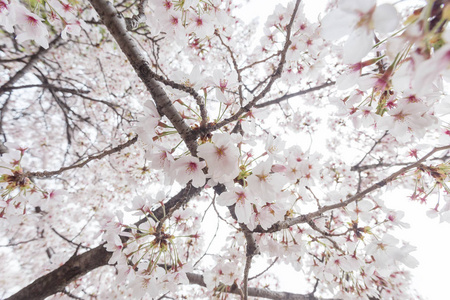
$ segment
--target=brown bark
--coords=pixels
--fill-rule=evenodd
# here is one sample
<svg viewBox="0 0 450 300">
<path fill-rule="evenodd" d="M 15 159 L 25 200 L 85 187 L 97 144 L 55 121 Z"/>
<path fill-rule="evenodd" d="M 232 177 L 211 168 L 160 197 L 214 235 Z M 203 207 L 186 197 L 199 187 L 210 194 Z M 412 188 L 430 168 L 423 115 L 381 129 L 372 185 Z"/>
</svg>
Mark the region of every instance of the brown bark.
<svg viewBox="0 0 450 300">
<path fill-rule="evenodd" d="M 71 282 L 89 272 L 99 267 L 106 265 L 112 254 L 111 252 L 107 252 L 102 244 L 95 248 L 79 255 L 72 256 L 65 264 L 49 273 L 37 279 L 29 285 L 7 299 L 8 300 L 15 300 L 44 299 L 49 296 L 58 292 L 60 292 Z"/>
</svg>

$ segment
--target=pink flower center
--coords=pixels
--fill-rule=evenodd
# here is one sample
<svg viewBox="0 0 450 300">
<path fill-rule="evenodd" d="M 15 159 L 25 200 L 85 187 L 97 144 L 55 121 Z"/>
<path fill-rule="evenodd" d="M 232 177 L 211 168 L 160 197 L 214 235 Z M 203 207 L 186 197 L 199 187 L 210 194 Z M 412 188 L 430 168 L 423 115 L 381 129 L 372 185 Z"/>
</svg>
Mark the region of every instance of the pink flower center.
<svg viewBox="0 0 450 300">
<path fill-rule="evenodd" d="M 196 17 L 196 25 L 198 26 L 202 26 L 203 24 L 203 20 L 202 19 L 198 17 L 197 19 Z"/>
<path fill-rule="evenodd" d="M 406 116 L 408 116 L 402 112 L 399 113 L 395 115 L 393 115 L 393 116 L 396 122 L 397 121 L 404 121 Z"/>
<path fill-rule="evenodd" d="M 37 26 L 38 24 L 38 20 L 32 16 L 28 15 L 27 14 L 26 20 L 27 18 L 27 23 L 32 26 Z"/>
<path fill-rule="evenodd" d="M 68 4 L 62 4 L 63 6 L 64 11 L 66 12 L 70 12 L 74 9 Z"/>
<path fill-rule="evenodd" d="M 236 192 L 238 199 L 237 197 L 237 201 L 241 202 L 245 202 L 243 201 L 247 198 L 246 197 L 244 192 Z"/>
<path fill-rule="evenodd" d="M 218 157 L 220 159 L 225 156 L 225 152 L 227 148 L 223 146 L 219 147 L 221 148 L 217 147 L 216 148 L 216 154 Z"/>
<path fill-rule="evenodd" d="M 8 7 L 6 3 L 2 1 L 0 1 L 0 13 L 4 11 L 5 9 L 6 11 Z"/>
<path fill-rule="evenodd" d="M 261 175 L 256 175 L 256 176 L 260 181 L 264 181 L 265 182 L 268 176 L 268 174 L 259 174 Z"/>
<path fill-rule="evenodd" d="M 171 19 L 171 24 L 174 25 L 178 25 L 178 21 L 179 22 L 178 18 L 172 16 Z"/>
<path fill-rule="evenodd" d="M 198 166 L 195 162 L 191 162 L 188 164 L 187 171 L 190 173 L 196 172 L 198 168 Z"/>
<path fill-rule="evenodd" d="M 164 7 L 168 10 L 171 9 L 172 5 L 173 4 L 169 1 L 165 1 L 164 3 Z"/>
<path fill-rule="evenodd" d="M 419 98 L 418 100 L 414 95 L 412 95 L 408 97 L 408 102 L 411 103 L 416 103 L 420 102 Z"/>
<path fill-rule="evenodd" d="M 220 89 L 223 93 L 224 92 L 227 86 L 228 82 L 228 81 L 224 79 L 220 79 Z"/>
</svg>

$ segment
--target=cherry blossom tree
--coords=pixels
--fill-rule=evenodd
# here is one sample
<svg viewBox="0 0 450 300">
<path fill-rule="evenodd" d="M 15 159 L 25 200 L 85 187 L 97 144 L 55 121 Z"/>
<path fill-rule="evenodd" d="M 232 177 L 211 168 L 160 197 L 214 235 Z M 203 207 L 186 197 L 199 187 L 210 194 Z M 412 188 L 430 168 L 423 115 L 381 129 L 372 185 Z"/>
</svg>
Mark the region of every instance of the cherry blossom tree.
<svg viewBox="0 0 450 300">
<path fill-rule="evenodd" d="M 285 5 L 279 4 L 263 23 L 240 20 L 235 12 L 246 3 L 235 0 L 76 1 L 58 0 L 29 1 L 0 0 L 1 67 L 0 106 L 1 157 L 0 244 L 0 298 L 16 299 L 250 299 L 419 299 L 410 285 L 410 270 L 419 263 L 413 256 L 414 247 L 393 234 L 395 228 L 409 226 L 401 219 L 406 212 L 390 209 L 390 190 L 406 191 L 411 200 L 424 203 L 424 214 L 450 223 L 450 191 L 448 187 L 450 144 L 448 80 L 450 61 L 450 2 L 446 0 L 390 4 L 367 0 L 332 0 L 316 21 L 305 16 L 303 0 L 294 0 Z M 295 294 L 279 290 L 280 277 L 272 271 L 277 264 L 297 273 Z"/>
</svg>

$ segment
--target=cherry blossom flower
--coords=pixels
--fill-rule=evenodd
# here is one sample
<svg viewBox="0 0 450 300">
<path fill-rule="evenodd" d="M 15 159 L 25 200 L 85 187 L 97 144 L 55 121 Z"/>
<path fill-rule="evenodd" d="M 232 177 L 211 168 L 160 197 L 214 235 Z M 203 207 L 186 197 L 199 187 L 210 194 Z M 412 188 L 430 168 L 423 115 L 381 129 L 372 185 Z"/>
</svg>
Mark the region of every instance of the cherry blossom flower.
<svg viewBox="0 0 450 300">
<path fill-rule="evenodd" d="M 210 15 L 206 14 L 199 15 L 196 13 L 192 13 L 191 11 L 187 11 L 189 12 L 189 17 L 190 22 L 188 26 L 188 30 L 192 32 L 195 32 L 195 34 L 199 39 L 203 39 L 208 36 L 212 36 L 214 33 L 214 28 L 213 19 Z"/>
<path fill-rule="evenodd" d="M 413 74 L 415 74 L 412 84 L 413 91 L 420 95 L 429 92 L 431 85 L 438 75 L 445 70 L 449 69 L 450 63 L 450 44 L 448 44 L 439 49 L 438 49 L 430 59 L 424 61 L 417 66 L 417 71 Z M 450 73 L 447 72 L 447 75 L 450 75 Z"/>
<path fill-rule="evenodd" d="M 427 113 L 429 109 L 427 106 L 422 103 L 409 103 L 406 101 L 399 101 L 398 106 L 388 112 L 389 116 L 384 116 L 378 123 L 378 128 L 388 130 L 398 141 L 403 142 L 407 141 L 410 135 L 407 133 L 411 133 L 418 137 L 423 137 L 426 131 L 426 128 L 436 124 L 436 118 Z"/>
<path fill-rule="evenodd" d="M 227 91 L 229 91 L 236 87 L 238 82 L 237 81 L 237 75 L 234 71 L 228 76 L 224 76 L 223 72 L 219 70 L 214 70 L 212 79 L 210 80 L 212 84 L 216 87 L 216 96 L 219 101 L 227 105 L 230 105 L 234 103 L 234 97 L 227 97 L 225 93 Z"/>
<path fill-rule="evenodd" d="M 76 9 L 70 4 L 60 0 L 46 0 L 46 5 L 50 6 L 50 10 L 54 11 L 67 22 L 70 22 L 75 20 L 75 16 L 73 13 Z"/>
<path fill-rule="evenodd" d="M 373 29 L 380 33 L 387 33 L 394 30 L 397 27 L 398 21 L 397 13 L 393 5 L 387 4 L 383 4 L 376 7 L 376 0 L 346 0 L 340 2 L 338 8 L 326 15 L 322 21 L 322 35 L 325 39 L 332 40 L 336 40 L 346 35 L 350 35 L 344 46 L 344 63 L 354 64 L 358 62 L 369 53 L 374 43 Z"/>
<path fill-rule="evenodd" d="M 358 79 L 360 78 L 361 74 L 363 68 L 371 65 L 377 62 L 379 60 L 377 59 L 372 59 L 362 62 L 358 62 L 350 66 L 351 67 L 347 70 L 337 78 L 336 83 L 338 87 L 338 89 L 343 90 L 348 89 L 352 87 L 356 84 L 358 83 Z"/>
<path fill-rule="evenodd" d="M 173 167 L 176 174 L 175 178 L 179 183 L 183 185 L 187 183 L 188 181 L 192 180 L 192 185 L 195 187 L 200 187 L 204 185 L 206 180 L 206 176 L 202 170 L 207 164 L 203 161 L 199 161 L 198 157 L 189 156 L 185 157 L 182 157 L 175 161 Z"/>
<path fill-rule="evenodd" d="M 282 157 L 281 156 L 277 154 L 283 150 L 284 150 L 285 144 L 285 142 L 281 140 L 282 139 L 271 135 L 268 135 L 266 142 L 265 149 L 269 156 L 275 158 L 275 159 L 279 159 Z"/>
<path fill-rule="evenodd" d="M 445 201 L 443 206 L 439 211 L 440 218 L 440 222 L 446 222 L 450 223 L 450 195 L 444 195 L 444 201 Z"/>
<path fill-rule="evenodd" d="M 18 34 L 16 38 L 19 43 L 29 40 L 34 40 L 38 44 L 44 48 L 47 49 L 49 45 L 46 37 L 49 35 L 46 26 L 42 23 L 42 19 L 38 16 L 30 12 L 23 6 L 15 3 L 14 6 L 16 22 L 20 25 L 23 31 L 22 33 Z"/>
<path fill-rule="evenodd" d="M 352 120 L 355 127 L 356 128 L 360 128 L 361 126 L 365 127 L 369 127 L 376 124 L 376 123 L 380 118 L 380 116 L 375 113 L 375 108 L 371 106 L 359 106 L 356 110 L 351 116 L 351 120 Z"/>
<path fill-rule="evenodd" d="M 144 107 L 145 116 L 139 118 L 138 122 L 136 126 L 136 131 L 139 135 L 139 138 L 143 140 L 146 144 L 153 145 L 153 139 L 156 135 L 155 129 L 158 125 L 160 120 L 160 116 L 157 110 L 156 106 L 153 101 L 149 100 L 145 102 Z"/>
<path fill-rule="evenodd" d="M 220 284 L 231 286 L 235 281 L 239 280 L 240 275 L 239 264 L 236 263 L 236 261 L 231 261 L 229 262 L 220 262 L 212 269 L 208 272 L 204 272 L 204 280 L 208 288 L 212 290 L 212 289 Z"/>
<path fill-rule="evenodd" d="M 187 87 L 191 87 L 195 90 L 197 90 L 204 86 L 204 81 L 202 75 L 201 76 L 201 71 L 198 65 L 195 65 L 192 69 L 189 75 L 181 71 L 178 71 L 174 73 L 174 80 L 182 84 Z M 186 96 L 187 94 L 186 92 L 177 90 L 172 90 L 173 94 L 179 96 Z"/>
<path fill-rule="evenodd" d="M 230 190 L 221 194 L 217 199 L 217 204 L 224 206 L 230 206 L 235 204 L 235 213 L 237 217 L 238 222 L 248 224 L 250 220 L 250 216 L 252 211 L 252 203 L 254 203 L 254 198 L 249 190 L 239 186 L 235 186 Z"/>
<path fill-rule="evenodd" d="M 265 201 L 256 198 L 256 203 L 253 207 L 253 211 L 250 217 L 250 221 L 247 225 L 250 230 L 254 230 L 259 224 L 263 229 L 267 229 L 277 222 L 283 220 L 286 213 L 287 209 L 286 203 L 271 202 L 267 202 L 263 205 L 258 205 Z M 280 193 L 277 198 L 280 199 L 284 198 L 288 198 L 286 194 Z"/>
<path fill-rule="evenodd" d="M 203 144 L 198 147 L 198 156 L 199 156 L 205 159 L 208 167 L 208 174 L 216 181 L 222 183 L 233 180 L 240 172 L 237 162 L 240 154 L 238 147 L 234 145 L 234 141 L 230 135 L 226 133 L 217 133 L 212 138 L 212 143 L 207 143 Z"/>
<path fill-rule="evenodd" d="M 267 229 L 275 223 L 283 220 L 286 213 L 287 209 L 286 203 L 282 203 L 282 201 L 275 201 L 277 202 L 267 203 L 261 207 L 259 219 L 259 223 L 262 227 Z M 286 194 L 279 193 L 279 200 L 288 198 Z"/>
<path fill-rule="evenodd" d="M 122 251 L 123 247 L 123 243 L 118 235 L 113 233 L 114 232 L 110 232 L 106 234 L 103 237 L 106 242 L 106 250 L 113 253 L 112 257 L 110 258 L 108 263 L 110 264 L 114 264 L 123 260 L 126 261 L 126 259 Z"/>
<path fill-rule="evenodd" d="M 274 173 L 271 171 L 272 165 L 272 158 L 266 161 L 259 164 L 252 170 L 252 174 L 247 178 L 248 187 L 251 192 L 259 197 L 264 201 L 271 202 L 275 200 L 276 193 L 280 192 L 285 183 L 284 177 L 279 173 Z"/>
<path fill-rule="evenodd" d="M 230 76 L 225 76 L 222 71 L 216 69 L 216 70 L 213 71 L 213 76 L 211 80 L 212 84 L 218 89 L 223 92 L 234 89 L 238 84 L 237 78 L 238 79 L 237 75 L 235 72 L 231 72 Z"/>
<path fill-rule="evenodd" d="M 401 227 L 402 228 L 409 228 L 410 226 L 409 224 L 401 221 L 405 214 L 403 211 L 397 211 L 389 210 L 387 214 L 387 220 L 389 220 L 390 224 Z"/>
<path fill-rule="evenodd" d="M 68 33 L 75 36 L 79 36 L 82 28 L 86 30 L 87 30 L 87 24 L 82 20 L 77 20 L 72 23 L 67 23 L 63 31 L 61 32 L 61 36 L 63 39 L 67 39 L 68 36 L 67 35 Z"/>
<path fill-rule="evenodd" d="M 0 0 L 0 26 L 2 26 L 7 32 L 12 33 L 14 30 L 13 26 L 15 23 L 15 11 L 11 8 L 11 4 L 6 0 Z"/>
<path fill-rule="evenodd" d="M 418 263 L 416 259 L 408 254 L 414 249 L 410 247 L 405 247 L 399 248 L 395 246 L 398 244 L 398 239 L 389 234 L 385 234 L 380 240 L 376 240 L 369 244 L 365 247 L 366 253 L 373 256 L 375 260 L 375 265 L 379 268 L 383 268 L 397 261 L 399 261 L 412 268 L 416 267 Z"/>
</svg>

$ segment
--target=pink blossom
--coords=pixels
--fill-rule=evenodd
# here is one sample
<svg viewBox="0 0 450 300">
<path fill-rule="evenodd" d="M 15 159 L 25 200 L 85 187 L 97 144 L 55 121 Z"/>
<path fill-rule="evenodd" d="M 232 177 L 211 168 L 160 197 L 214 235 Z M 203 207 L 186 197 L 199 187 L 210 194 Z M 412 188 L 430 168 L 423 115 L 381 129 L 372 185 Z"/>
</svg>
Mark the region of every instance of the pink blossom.
<svg viewBox="0 0 450 300">
<path fill-rule="evenodd" d="M 374 43 L 374 37 L 372 31 L 373 29 L 381 33 L 387 33 L 394 30 L 397 27 L 398 21 L 397 13 L 393 5 L 387 4 L 383 4 L 376 7 L 376 0 L 347 0 L 341 2 L 339 7 L 326 15 L 322 21 L 322 35 L 325 39 L 332 40 L 336 40 L 344 36 L 350 35 L 344 46 L 344 62 L 352 64 L 358 62 L 369 53 Z"/>
<path fill-rule="evenodd" d="M 153 144 L 153 138 L 157 135 L 155 130 L 158 125 L 161 118 L 153 101 L 147 100 L 144 105 L 144 111 L 145 115 L 143 117 L 139 118 L 138 122 L 136 126 L 136 131 L 139 135 L 139 138 L 149 145 Z"/>
<path fill-rule="evenodd" d="M 123 243 L 118 235 L 111 232 L 104 235 L 104 240 L 106 241 L 106 245 L 105 246 L 107 251 L 112 252 L 113 252 L 113 254 L 108 263 L 110 264 L 114 264 L 119 261 L 126 260 L 122 252 L 123 247 Z"/>
<path fill-rule="evenodd" d="M 413 74 L 415 74 L 412 84 L 413 91 L 420 95 L 430 91 L 433 81 L 437 78 L 439 74 L 448 69 L 450 65 L 450 44 L 447 44 L 435 52 L 433 56 L 429 59 L 424 61 L 417 66 L 417 71 Z"/>
<path fill-rule="evenodd" d="M 189 12 L 189 21 L 188 30 L 195 32 L 196 36 L 200 39 L 203 39 L 208 36 L 212 36 L 214 33 L 214 28 L 213 19 L 210 15 L 206 14 L 199 15 L 190 11 Z"/>
<path fill-rule="evenodd" d="M 384 116 L 378 123 L 378 128 L 388 130 L 398 141 L 403 142 L 409 139 L 411 133 L 418 137 L 423 137 L 426 131 L 426 128 L 436 124 L 436 118 L 429 114 L 428 113 L 429 108 L 422 103 L 409 103 L 406 101 L 400 101 L 397 107 L 388 111 L 389 116 Z"/>
<path fill-rule="evenodd" d="M 17 24 L 20 25 L 23 32 L 18 34 L 16 38 L 19 43 L 21 43 L 27 40 L 34 40 L 38 44 L 44 48 L 47 49 L 49 45 L 47 40 L 48 32 L 46 26 L 42 23 L 42 19 L 38 16 L 28 11 L 26 8 L 19 4 L 14 5 L 16 20 Z"/>
<path fill-rule="evenodd" d="M 203 144 L 198 147 L 198 155 L 206 160 L 208 168 L 208 173 L 212 178 L 214 180 L 218 182 L 223 183 L 230 181 L 237 177 L 240 171 L 238 166 L 239 150 L 237 146 L 235 146 L 231 136 L 226 133 L 216 133 L 212 139 L 212 143 L 207 143 Z"/>
<path fill-rule="evenodd" d="M 270 202 L 275 200 L 276 193 L 280 192 L 285 183 L 284 177 L 280 173 L 271 173 L 272 165 L 272 160 L 271 159 L 259 164 L 252 170 L 252 174 L 247 178 L 248 187 L 252 193 L 256 195 L 265 201 Z"/>
<path fill-rule="evenodd" d="M 67 39 L 67 33 L 68 33 L 74 36 L 79 36 L 82 28 L 86 30 L 87 30 L 87 26 L 85 22 L 82 20 L 77 20 L 74 22 L 69 24 L 68 22 L 67 24 L 61 34 L 61 35 L 63 39 Z"/>
<path fill-rule="evenodd" d="M 224 206 L 230 206 L 235 204 L 235 213 L 237 217 L 238 222 L 248 224 L 250 220 L 250 216 L 252 211 L 252 208 L 251 204 L 255 202 L 253 196 L 249 190 L 239 186 L 235 186 L 229 191 L 222 193 L 217 199 L 217 204 Z"/>
<path fill-rule="evenodd" d="M 200 187 L 204 185 L 206 180 L 206 176 L 202 170 L 207 164 L 203 161 L 199 161 L 198 157 L 188 156 L 186 157 L 182 157 L 175 161 L 174 166 L 174 171 L 176 174 L 176 179 L 179 183 L 183 185 L 187 183 L 188 181 L 192 180 L 192 185 L 195 187 Z"/>
<path fill-rule="evenodd" d="M 15 23 L 15 12 L 11 7 L 10 3 L 6 0 L 0 0 L 0 26 L 2 26 L 7 32 L 11 33 L 14 31 L 13 26 Z"/>
</svg>

